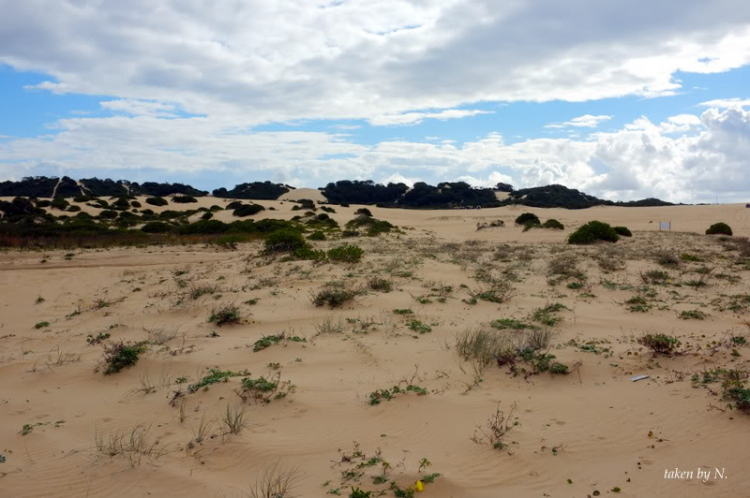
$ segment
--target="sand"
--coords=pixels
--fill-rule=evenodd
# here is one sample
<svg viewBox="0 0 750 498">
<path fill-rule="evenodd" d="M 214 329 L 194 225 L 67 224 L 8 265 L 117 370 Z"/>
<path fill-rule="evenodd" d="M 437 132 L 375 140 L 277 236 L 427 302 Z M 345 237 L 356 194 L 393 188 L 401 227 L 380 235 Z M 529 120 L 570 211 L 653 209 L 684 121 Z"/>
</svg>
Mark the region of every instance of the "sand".
<svg viewBox="0 0 750 498">
<path fill-rule="evenodd" d="M 728 410 L 713 385 L 692 387 L 691 375 L 720 366 L 748 370 L 749 347 L 724 347 L 727 337 L 749 335 L 747 307 L 728 309 L 733 296 L 750 294 L 750 266 L 733 264 L 739 256 L 703 231 L 713 222 L 727 221 L 738 236 L 750 236 L 750 210 L 739 204 L 648 208 L 602 207 L 575 211 L 518 207 L 479 210 L 419 211 L 370 208 L 375 216 L 399 226 L 403 233 L 354 240 L 366 251 L 359 264 L 318 264 L 260 256 L 261 242 L 239 244 L 236 251 L 197 246 L 30 252 L 0 251 L 0 426 L 0 497 L 61 496 L 249 496 L 256 481 L 272 466 L 295 471 L 296 485 L 286 496 L 317 497 L 337 488 L 348 497 L 353 485 L 369 490 L 389 489 L 372 483 L 383 463 L 363 467 L 360 479 L 345 480 L 342 473 L 377 455 L 392 466 L 387 478 L 405 489 L 426 473 L 442 474 L 419 495 L 438 497 L 585 497 L 594 494 L 632 496 L 749 496 L 750 480 L 745 467 L 750 415 Z M 533 311 L 552 303 L 563 303 L 549 352 L 572 369 L 569 375 L 510 376 L 508 368 L 491 365 L 480 371 L 457 356 L 455 336 L 505 317 L 532 323 Z M 186 387 L 203 377 L 209 368 L 250 372 L 252 378 L 278 375 L 297 386 L 287 397 L 260 403 L 237 396 L 242 376 L 188 394 Z M 87 345 L 87 334 L 110 333 L 108 341 L 152 341 L 136 365 L 106 377 L 101 371 L 102 345 Z M 374 276 L 392 281 L 392 292 L 370 291 L 338 309 L 313 306 L 309 295 L 333 279 L 363 285 Z M 634 313 L 625 303 L 642 285 L 641 272 L 664 269 L 653 259 L 656 249 L 696 255 L 704 261 L 684 261 L 669 272 L 669 284 L 649 285 L 648 310 Z M 573 248 L 564 243 L 569 231 L 592 218 L 632 228 L 634 236 L 612 245 Z M 507 414 L 516 406 L 503 450 L 471 439 L 498 407 Z M 508 302 L 467 304 L 482 272 L 507 281 L 514 290 Z M 684 355 L 655 357 L 635 341 L 646 332 L 674 334 L 692 349 Z M 108 455 L 95 442 L 148 427 L 147 441 L 140 453 Z M 564 256 L 573 256 L 586 277 L 580 290 L 566 287 L 573 280 L 549 275 L 549 262 Z M 371 407 L 368 393 L 391 387 L 404 378 L 428 390 L 425 396 L 410 392 Z M 563 222 L 567 230 L 520 230 L 512 221 L 525 210 Z M 218 326 L 207 321 L 214 308 L 233 303 L 241 310 L 242 324 Z M 245 408 L 245 427 L 237 434 L 226 434 L 219 420 L 228 408 Z M 291 202 L 258 201 L 268 209 L 255 217 L 292 218 Z M 285 341 L 254 353 L 255 340 L 283 332 L 307 342 Z M 705 288 L 687 286 L 704 266 L 715 269 Z M 337 208 L 333 217 L 342 224 L 352 218 L 357 206 Z M 192 299 L 188 291 L 198 286 L 215 286 L 215 292 Z M 681 311 L 702 310 L 706 319 L 681 320 Z M 477 224 L 502 219 L 507 226 L 476 231 Z M 432 328 L 423 335 L 407 327 L 413 319 Z M 693 472 L 692 478 L 664 479 L 674 469 Z M 226 203 L 223 199 L 204 198 L 187 208 Z M 598 261 L 603 257 L 623 266 L 605 272 Z M 357 446 L 367 458 L 341 463 Z M 342 243 L 331 239 L 313 244 L 323 250 Z M 659 221 L 672 221 L 673 232 L 658 232 Z M 202 421 L 210 425 L 202 441 L 195 442 Z M 712 473 L 705 483 L 695 475 L 699 467 Z M 318 334 L 327 322 L 344 330 Z M 219 212 L 215 218 L 231 222 L 231 212 Z M 631 383 L 630 376 L 648 374 L 648 379 Z M 414 314 L 400 316 L 392 310 L 409 308 Z M 714 468 L 724 469 L 726 479 L 714 475 Z M 579 347 L 589 341 L 598 352 Z M 171 406 L 175 390 L 184 394 Z M 432 465 L 419 469 L 423 457 Z"/>
</svg>

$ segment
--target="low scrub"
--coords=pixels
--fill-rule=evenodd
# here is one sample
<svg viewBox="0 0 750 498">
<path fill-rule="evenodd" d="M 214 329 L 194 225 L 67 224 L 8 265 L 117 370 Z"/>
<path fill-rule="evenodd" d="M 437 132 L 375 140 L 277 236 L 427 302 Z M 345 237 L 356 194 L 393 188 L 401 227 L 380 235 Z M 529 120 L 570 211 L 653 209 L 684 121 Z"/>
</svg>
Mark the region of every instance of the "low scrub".
<svg viewBox="0 0 750 498">
<path fill-rule="evenodd" d="M 356 263 L 360 261 L 364 251 L 359 246 L 351 244 L 347 244 L 330 249 L 327 254 L 330 261 L 349 263 Z"/>
<path fill-rule="evenodd" d="M 733 232 L 729 225 L 723 222 L 719 222 L 710 226 L 705 233 L 708 235 L 713 235 L 717 234 L 722 235 L 732 236 Z"/>
<path fill-rule="evenodd" d="M 229 324 L 235 324 L 241 322 L 241 316 L 239 308 L 234 305 L 225 305 L 214 309 L 213 309 L 209 317 L 208 322 L 216 324 L 217 326 L 221 326 Z"/>
<path fill-rule="evenodd" d="M 619 241 L 619 236 L 609 224 L 598 221 L 591 221 L 570 234 L 568 241 L 569 244 L 580 244 L 578 245 L 592 244 L 600 241 L 611 242 L 613 243 Z"/>
<path fill-rule="evenodd" d="M 564 230 L 565 227 L 562 223 L 555 219 L 549 219 L 542 224 L 542 227 L 547 229 L 551 229 Z"/>
<path fill-rule="evenodd" d="M 677 337 L 664 334 L 652 334 L 648 333 L 638 338 L 638 343 L 648 348 L 656 355 L 662 355 L 669 356 L 678 353 L 678 349 L 681 343 Z"/>
<path fill-rule="evenodd" d="M 108 375 L 119 372 L 124 368 L 133 366 L 138 362 L 140 354 L 146 351 L 147 347 L 146 342 L 141 342 L 128 344 L 122 341 L 118 343 L 109 344 L 104 346 L 104 374 Z"/>
<path fill-rule="evenodd" d="M 314 305 L 318 307 L 326 305 L 330 306 L 332 308 L 341 307 L 345 303 L 352 300 L 361 294 L 361 289 L 349 287 L 335 283 L 328 283 L 323 288 L 316 292 L 311 293 L 311 300 Z"/>
<path fill-rule="evenodd" d="M 632 237 L 632 233 L 627 227 L 621 226 L 615 226 L 614 229 L 615 233 L 621 236 L 628 237 Z"/>
<path fill-rule="evenodd" d="M 266 251 L 270 253 L 279 252 L 291 252 L 308 246 L 301 233 L 290 228 L 283 228 L 270 233 L 265 243 Z"/>
<path fill-rule="evenodd" d="M 266 209 L 262 206 L 257 204 L 250 204 L 248 205 L 242 205 L 233 210 L 233 216 L 240 217 L 244 217 L 254 215 Z"/>
<path fill-rule="evenodd" d="M 306 339 L 298 336 L 289 336 L 284 333 L 279 334 L 275 335 L 264 336 L 260 339 L 254 343 L 253 351 L 258 352 L 263 350 L 273 345 L 282 343 L 283 342 L 297 342 L 302 343 L 307 341 Z"/>
<path fill-rule="evenodd" d="M 524 213 L 516 218 L 515 223 L 518 225 L 539 225 L 541 224 L 540 220 L 536 214 L 530 213 Z"/>
</svg>

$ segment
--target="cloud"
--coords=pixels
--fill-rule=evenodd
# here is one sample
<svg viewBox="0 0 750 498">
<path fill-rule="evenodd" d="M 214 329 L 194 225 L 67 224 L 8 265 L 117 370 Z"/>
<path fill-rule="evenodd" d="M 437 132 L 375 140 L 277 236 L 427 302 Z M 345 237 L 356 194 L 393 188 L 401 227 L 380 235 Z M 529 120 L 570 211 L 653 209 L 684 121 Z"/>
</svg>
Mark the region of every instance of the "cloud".
<svg viewBox="0 0 750 498">
<path fill-rule="evenodd" d="M 176 106 L 171 104 L 130 99 L 117 100 L 100 102 L 100 106 L 104 109 L 114 112 L 120 112 L 132 115 L 162 117 L 176 117 Z"/>
<path fill-rule="evenodd" d="M 404 176 L 399 173 L 395 173 L 379 182 L 386 185 L 390 183 L 403 183 L 410 188 L 412 188 L 414 184 L 422 180 L 415 178 L 408 178 Z"/>
<path fill-rule="evenodd" d="M 428 119 L 435 119 L 443 121 L 451 119 L 457 119 L 485 114 L 494 114 L 494 111 L 474 110 L 465 110 L 451 109 L 438 112 L 427 113 L 423 112 L 413 112 L 401 114 L 387 115 L 383 115 L 369 119 L 370 124 L 377 126 L 410 125 L 419 124 Z"/>
<path fill-rule="evenodd" d="M 50 75 L 50 79 L 36 87 L 51 92 L 110 96 L 118 100 L 166 103 L 185 113 L 235 119 L 244 126 L 309 119 L 361 119 L 382 125 L 411 124 L 428 119 L 449 119 L 471 115 L 456 109 L 481 102 L 546 101 L 560 100 L 576 102 L 632 95 L 649 97 L 679 93 L 682 84 L 674 77 L 677 72 L 718 73 L 750 63 L 750 2 L 714 0 L 708 10 L 704 1 L 688 0 L 679 3 L 636 0 L 621 3 L 580 1 L 566 2 L 561 9 L 559 0 L 521 0 L 499 4 L 490 0 L 352 1 L 323 4 L 302 0 L 277 1 L 209 2 L 202 0 L 100 0 L 94 3 L 78 1 L 0 0 L 0 64 Z"/>
<path fill-rule="evenodd" d="M 582 127 L 595 128 L 602 122 L 612 119 L 612 116 L 606 115 L 591 115 L 587 114 L 572 119 L 569 121 L 561 123 L 552 123 L 545 125 L 545 128 L 555 128 L 578 127 Z"/>
<path fill-rule="evenodd" d="M 494 187 L 500 182 L 509 184 L 513 184 L 513 179 L 508 175 L 497 172 L 491 172 L 486 179 L 476 178 L 470 175 L 463 175 L 456 178 L 455 181 L 463 181 L 474 187 Z"/>
<path fill-rule="evenodd" d="M 728 98 L 730 99 L 716 99 L 700 103 L 699 106 L 720 108 L 741 107 L 750 106 L 750 99 Z"/>
<path fill-rule="evenodd" d="M 338 133 L 288 131 L 280 132 L 254 132 L 238 126 L 235 121 L 194 117 L 167 119 L 146 115 L 119 115 L 108 117 L 76 117 L 55 122 L 56 134 L 34 138 L 16 138 L 0 141 L 0 179 L 50 171 L 75 176 L 82 171 L 95 171 L 98 176 L 107 176 L 109 170 L 136 174 L 145 168 L 186 176 L 213 171 L 212 177 L 246 178 L 253 175 L 315 187 L 340 179 L 380 179 L 410 183 L 417 179 L 434 182 L 462 179 L 474 185 L 492 185 L 500 181 L 523 187 L 559 183 L 602 197 L 623 200 L 653 196 L 680 202 L 694 202 L 713 199 L 717 192 L 726 200 L 742 201 L 750 189 L 750 177 L 746 173 L 746 158 L 750 156 L 750 112 L 737 107 L 725 109 L 709 108 L 699 116 L 679 115 L 655 124 L 644 116 L 616 131 L 591 133 L 585 140 L 566 138 L 535 138 L 507 144 L 500 133 L 490 133 L 480 139 L 458 143 L 388 140 L 372 144 L 359 144 Z"/>
</svg>

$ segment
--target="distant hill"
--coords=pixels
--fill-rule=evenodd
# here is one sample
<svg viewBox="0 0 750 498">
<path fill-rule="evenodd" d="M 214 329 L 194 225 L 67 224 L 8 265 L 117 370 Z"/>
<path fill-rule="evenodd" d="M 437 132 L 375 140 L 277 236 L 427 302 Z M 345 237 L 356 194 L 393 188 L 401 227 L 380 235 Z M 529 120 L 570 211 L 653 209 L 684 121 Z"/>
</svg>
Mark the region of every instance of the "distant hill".
<svg viewBox="0 0 750 498">
<path fill-rule="evenodd" d="M 604 200 L 583 193 L 575 189 L 571 189 L 562 185 L 548 185 L 517 190 L 510 192 L 505 200 L 500 203 L 504 205 L 517 204 L 533 207 L 550 208 L 560 207 L 570 209 L 583 209 L 601 205 L 635 207 L 660 206 L 668 206 L 674 204 L 653 198 L 649 198 L 637 201 L 619 202 Z"/>
<path fill-rule="evenodd" d="M 496 188 L 474 188 L 464 182 L 444 182 L 434 186 L 418 181 L 411 190 L 404 183 L 383 185 L 368 181 L 351 181 L 345 180 L 329 184 L 321 190 L 329 202 L 357 204 L 377 204 L 387 207 L 394 207 L 424 209 L 432 209 L 466 207 L 491 207 L 511 205 L 521 205 L 546 208 L 558 207 L 570 209 L 582 209 L 601 205 L 624 206 L 630 207 L 641 206 L 665 206 L 673 204 L 652 198 L 637 201 L 623 202 L 616 202 L 600 199 L 561 185 L 553 185 L 515 190 L 511 185 L 499 183 Z M 498 200 L 496 191 L 508 195 L 502 200 Z"/>
<path fill-rule="evenodd" d="M 436 187 L 420 181 L 410 188 L 403 183 L 378 184 L 370 180 L 340 180 L 318 190 L 329 203 L 374 204 L 384 207 L 420 209 L 438 209 L 488 207 L 515 205 L 545 208 L 583 209 L 600 205 L 633 207 L 668 206 L 674 204 L 653 198 L 624 202 L 604 200 L 561 185 L 552 185 L 514 190 L 511 185 L 500 183 L 494 188 L 475 188 L 464 182 L 441 182 Z M 133 182 L 118 180 L 92 178 L 76 181 L 66 176 L 62 178 L 38 176 L 25 178 L 16 182 L 10 181 L 0 182 L 0 197 L 30 197 L 49 198 L 54 196 L 68 198 L 84 195 L 99 197 L 112 197 L 130 195 L 165 196 L 176 194 L 200 197 L 209 193 L 181 183 Z M 220 188 L 213 191 L 214 197 L 255 200 L 275 200 L 293 191 L 295 187 L 266 181 L 237 184 L 233 189 Z M 499 200 L 498 195 L 501 191 L 504 198 Z"/>
<path fill-rule="evenodd" d="M 232 190 L 228 190 L 222 187 L 213 191 L 214 197 L 240 199 L 269 200 L 275 200 L 294 188 L 283 184 L 274 184 L 269 181 L 261 182 L 243 183 L 235 186 Z"/>
<path fill-rule="evenodd" d="M 15 197 L 19 196 L 48 198 L 53 196 L 69 198 L 81 195 L 89 195 L 98 197 L 130 195 L 164 196 L 176 194 L 199 196 L 204 196 L 209 193 L 180 183 L 168 183 L 146 182 L 142 184 L 122 180 L 100 179 L 96 178 L 82 179 L 77 182 L 71 178 L 66 176 L 62 178 L 38 176 L 40 177 L 27 177 L 17 182 L 9 181 L 0 182 L 0 196 L 6 196 Z"/>
</svg>

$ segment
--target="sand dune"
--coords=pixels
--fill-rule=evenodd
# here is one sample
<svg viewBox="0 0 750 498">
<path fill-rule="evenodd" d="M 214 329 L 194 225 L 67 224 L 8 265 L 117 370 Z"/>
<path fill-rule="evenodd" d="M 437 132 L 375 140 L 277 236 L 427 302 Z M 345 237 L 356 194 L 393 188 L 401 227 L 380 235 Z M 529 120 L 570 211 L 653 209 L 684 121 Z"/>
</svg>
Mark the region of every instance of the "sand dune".
<svg viewBox="0 0 750 498">
<path fill-rule="evenodd" d="M 419 211 L 370 208 L 375 216 L 399 226 L 403 232 L 355 240 L 366 252 L 357 264 L 317 264 L 260 255 L 261 242 L 240 244 L 235 252 L 200 246 L 0 253 L 0 440 L 0 496 L 248 496 L 257 480 L 272 466 L 295 471 L 296 487 L 286 496 L 321 497 L 338 488 L 347 497 L 353 487 L 387 491 L 390 481 L 405 489 L 426 474 L 440 473 L 419 495 L 438 497 L 515 497 L 658 496 L 748 496 L 750 481 L 744 466 L 750 415 L 727 409 L 716 384 L 692 383 L 693 375 L 717 368 L 749 370 L 750 347 L 726 342 L 750 334 L 750 264 L 735 250 L 703 231 L 718 220 L 731 224 L 736 236 L 750 236 L 750 210 L 741 204 L 644 208 L 602 207 L 576 211 L 519 207 L 478 210 Z M 549 353 L 569 367 L 569 375 L 510 375 L 508 367 L 462 360 L 456 349 L 456 336 L 500 319 L 513 319 L 552 331 Z M 564 241 L 572 229 L 592 219 L 628 226 L 635 235 L 613 244 L 571 248 Z M 314 307 L 309 296 L 331 280 L 364 287 L 373 276 L 391 282 L 391 292 L 369 290 L 340 308 Z M 103 347 L 86 342 L 101 333 L 111 335 L 103 343 L 148 341 L 137 365 L 108 376 L 102 373 Z M 259 402 L 238 397 L 243 377 L 272 379 L 278 375 L 296 386 L 286 397 Z M 501 450 L 471 440 L 499 406 L 506 415 L 516 406 Z M 646 332 L 679 336 L 685 354 L 657 357 L 636 341 Z M 512 221 L 526 210 L 564 223 L 567 230 L 520 230 Z M 725 468 L 727 479 L 665 479 L 665 470 L 695 470 Z M 241 324 L 218 326 L 208 321 L 213 311 L 232 303 L 240 309 Z M 410 383 L 426 390 L 426 395 L 411 390 L 372 406 L 369 393 Z M 256 217 L 292 219 L 291 202 L 257 201 L 268 209 Z M 227 409 L 245 409 L 245 428 L 230 435 L 220 421 Z M 497 281 L 510 288 L 506 301 L 470 300 Z M 189 392 L 212 369 L 247 373 Z M 306 341 L 284 340 L 255 352 L 256 340 L 283 333 Z M 549 315 L 558 323 L 543 325 L 535 311 L 557 303 L 563 306 Z M 342 224 L 351 219 L 357 207 L 337 207 L 333 217 Z M 676 267 L 660 266 L 657 251 L 669 251 L 680 261 Z M 648 270 L 666 271 L 667 280 L 643 282 Z M 223 199 L 203 198 L 188 208 L 225 204 Z M 506 226 L 476 231 L 477 223 L 502 220 Z M 121 451 L 106 451 L 118 434 L 125 435 Z M 551 274 L 552 261 L 560 262 L 571 275 Z M 128 445 L 132 432 L 146 435 L 135 449 Z M 313 243 L 322 250 L 341 244 L 338 239 Z M 673 232 L 658 232 L 659 221 L 672 221 Z M 524 332 L 496 331 L 516 341 Z M 217 212 L 216 218 L 232 222 L 231 212 Z M 382 473 L 386 460 L 385 485 L 372 479 Z M 637 295 L 644 300 L 642 306 L 625 303 Z M 633 383 L 630 378 L 641 373 L 650 378 Z M 687 285 L 703 278 L 704 286 Z"/>
</svg>

